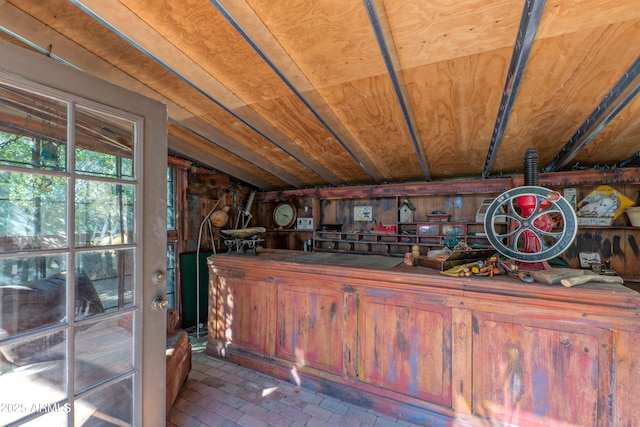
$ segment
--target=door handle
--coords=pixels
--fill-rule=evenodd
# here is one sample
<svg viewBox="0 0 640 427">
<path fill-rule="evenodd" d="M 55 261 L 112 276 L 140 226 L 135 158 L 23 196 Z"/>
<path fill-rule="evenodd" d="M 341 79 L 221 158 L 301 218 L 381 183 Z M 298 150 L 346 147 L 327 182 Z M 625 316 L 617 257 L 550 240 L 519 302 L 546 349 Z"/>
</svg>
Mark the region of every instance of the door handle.
<svg viewBox="0 0 640 427">
<path fill-rule="evenodd" d="M 169 301 L 161 296 L 156 296 L 152 301 L 152 308 L 155 310 L 163 310 L 167 308 L 169 304 Z"/>
</svg>

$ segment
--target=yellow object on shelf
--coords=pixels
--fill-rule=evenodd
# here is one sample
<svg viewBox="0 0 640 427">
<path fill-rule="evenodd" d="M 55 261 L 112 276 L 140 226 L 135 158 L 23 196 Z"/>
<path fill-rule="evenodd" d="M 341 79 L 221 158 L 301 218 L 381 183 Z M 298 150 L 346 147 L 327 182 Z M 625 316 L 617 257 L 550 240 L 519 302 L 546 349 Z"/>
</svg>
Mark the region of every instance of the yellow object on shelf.
<svg viewBox="0 0 640 427">
<path fill-rule="evenodd" d="M 460 273 L 465 273 L 465 269 L 467 269 L 467 271 L 471 271 L 472 268 L 475 267 L 477 268 L 477 263 L 475 262 L 471 262 L 473 263 L 470 263 L 458 265 L 447 270 L 443 271 L 441 271 L 441 275 L 442 274 L 450 276 L 460 276 Z"/>
<path fill-rule="evenodd" d="M 634 204 L 633 201 L 626 197 L 610 186 L 606 185 L 600 185 L 589 194 L 576 206 L 577 210 L 576 213 L 579 225 L 596 226 L 607 226 L 612 224 L 613 220 Z"/>
</svg>

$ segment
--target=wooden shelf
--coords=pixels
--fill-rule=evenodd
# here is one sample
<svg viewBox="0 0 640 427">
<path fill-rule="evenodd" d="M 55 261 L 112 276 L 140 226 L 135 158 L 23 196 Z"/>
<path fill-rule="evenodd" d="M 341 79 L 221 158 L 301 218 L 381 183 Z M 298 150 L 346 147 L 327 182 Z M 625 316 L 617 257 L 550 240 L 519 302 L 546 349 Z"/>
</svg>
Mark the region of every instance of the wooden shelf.
<svg viewBox="0 0 640 427">
<path fill-rule="evenodd" d="M 288 249 L 305 250 L 309 248 L 313 245 L 309 245 L 305 242 L 312 239 L 314 230 L 290 229 L 271 228 L 266 230 L 264 247 L 272 249 Z"/>
<path fill-rule="evenodd" d="M 312 230 L 294 229 L 290 229 L 270 228 L 272 229 L 267 229 L 267 232 L 289 232 L 293 233 L 295 232 L 299 232 L 303 233 L 304 232 L 308 232 L 312 233 L 314 231 Z"/>
<path fill-rule="evenodd" d="M 620 230 L 640 230 L 640 228 L 639 227 L 629 226 L 618 226 L 616 225 L 602 226 L 588 225 L 590 226 L 584 225 L 579 225 L 577 230 L 584 229 L 592 229 L 601 230 L 605 229 Z"/>
<path fill-rule="evenodd" d="M 414 225 L 435 224 L 442 227 L 438 227 L 438 233 L 433 235 L 418 234 L 374 232 L 360 232 L 314 231 L 314 251 L 357 253 L 361 254 L 378 253 L 400 255 L 411 251 L 411 247 L 415 245 L 427 250 L 443 247 L 443 240 L 452 234 L 442 234 L 443 227 L 457 227 L 463 226 L 465 234 L 458 236 L 460 240 L 470 244 L 480 245 L 483 247 L 490 246 L 486 237 L 467 234 L 467 224 L 456 222 L 443 222 L 439 223 L 414 223 Z"/>
<path fill-rule="evenodd" d="M 376 253 L 403 254 L 411 250 L 411 246 L 418 244 L 424 256 L 429 249 L 443 248 L 439 238 L 429 242 L 419 240 L 417 230 L 418 224 L 434 222 L 429 220 L 429 216 L 442 212 L 449 215 L 449 222 L 466 223 L 467 229 L 464 240 L 470 245 L 492 247 L 484 233 L 484 224 L 478 216 L 485 199 L 495 199 L 505 190 L 523 185 L 522 178 L 516 177 L 494 180 L 481 180 L 460 182 L 422 183 L 341 188 L 295 190 L 289 193 L 271 193 L 263 200 L 273 204 L 284 198 L 296 196 L 305 200 L 299 206 L 307 205 L 312 208 L 314 223 L 317 230 L 312 235 L 319 240 L 310 246 L 315 250 L 349 250 L 359 253 Z M 640 227 L 632 227 L 625 214 L 615 219 L 612 226 L 595 226 L 579 225 L 578 238 L 562 256 L 574 268 L 580 267 L 578 253 L 583 248 L 589 247 L 611 262 L 611 267 L 622 274 L 640 277 L 640 265 L 634 257 L 640 240 Z M 615 184 L 616 190 L 635 200 L 639 191 L 640 175 L 638 169 L 628 169 L 620 175 L 612 173 L 603 177 L 602 171 L 540 174 L 538 185 L 562 192 L 564 188 L 572 187 L 578 189 L 577 198 L 582 199 L 596 186 L 604 183 Z M 339 224 L 346 231 L 376 230 L 379 225 L 395 228 L 395 242 L 362 243 L 366 238 L 334 234 L 324 234 L 321 230 L 323 225 L 334 226 Z M 308 234 L 295 231 L 279 232 L 275 230 L 264 235 L 274 243 L 265 247 L 289 249 L 309 248 Z M 371 218 L 367 222 L 356 219 L 354 208 L 366 205 L 371 208 Z M 267 227 L 273 227 L 270 217 L 271 210 L 264 208 Z M 370 237 L 378 242 L 386 239 Z M 408 213 L 404 206 L 408 206 L 413 212 Z"/>
</svg>

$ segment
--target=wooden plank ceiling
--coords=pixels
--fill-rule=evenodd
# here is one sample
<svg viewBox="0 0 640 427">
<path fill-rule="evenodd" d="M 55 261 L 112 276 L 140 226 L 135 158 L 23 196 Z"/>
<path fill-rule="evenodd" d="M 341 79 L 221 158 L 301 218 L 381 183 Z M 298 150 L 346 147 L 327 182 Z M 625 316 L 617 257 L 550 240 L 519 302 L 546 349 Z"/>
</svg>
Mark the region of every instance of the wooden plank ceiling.
<svg viewBox="0 0 640 427">
<path fill-rule="evenodd" d="M 581 167 L 634 165 L 640 150 L 640 65 L 640 10 L 636 0 L 491 0 L 183 0 L 179 1 L 101 0 L 8 0 L 0 2 L 0 29 L 5 40 L 37 50 L 107 80 L 168 104 L 170 152 L 224 172 L 257 188 L 267 190 L 424 181 L 474 177 L 486 179 L 521 172 L 526 148 L 537 148 L 541 168 L 550 171 Z"/>
</svg>

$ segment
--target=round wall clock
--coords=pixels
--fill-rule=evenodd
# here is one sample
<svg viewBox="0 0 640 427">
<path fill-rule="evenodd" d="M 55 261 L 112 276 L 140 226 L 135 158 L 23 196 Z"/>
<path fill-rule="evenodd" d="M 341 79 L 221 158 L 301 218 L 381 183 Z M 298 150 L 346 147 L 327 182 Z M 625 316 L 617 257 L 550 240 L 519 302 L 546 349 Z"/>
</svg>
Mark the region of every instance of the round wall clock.
<svg viewBox="0 0 640 427">
<path fill-rule="evenodd" d="M 276 206 L 273 212 L 273 217 L 276 227 L 288 228 L 292 226 L 296 221 L 297 213 L 295 206 L 290 202 L 283 202 Z"/>
</svg>

